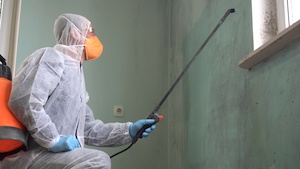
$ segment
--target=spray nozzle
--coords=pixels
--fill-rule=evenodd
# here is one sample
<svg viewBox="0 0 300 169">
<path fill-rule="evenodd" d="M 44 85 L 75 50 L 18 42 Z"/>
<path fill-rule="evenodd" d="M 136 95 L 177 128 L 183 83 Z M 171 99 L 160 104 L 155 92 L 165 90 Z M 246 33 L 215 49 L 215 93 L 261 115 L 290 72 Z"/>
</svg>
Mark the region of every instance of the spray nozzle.
<svg viewBox="0 0 300 169">
<path fill-rule="evenodd" d="M 235 9 L 233 8 L 228 10 L 231 12 L 229 13 L 234 13 L 235 11 Z"/>
</svg>

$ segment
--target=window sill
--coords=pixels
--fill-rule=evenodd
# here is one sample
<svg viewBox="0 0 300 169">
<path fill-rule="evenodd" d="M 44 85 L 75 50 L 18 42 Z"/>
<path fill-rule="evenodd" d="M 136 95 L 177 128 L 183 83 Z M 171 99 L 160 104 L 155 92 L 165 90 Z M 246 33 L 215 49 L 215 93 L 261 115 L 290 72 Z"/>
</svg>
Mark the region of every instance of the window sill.
<svg viewBox="0 0 300 169">
<path fill-rule="evenodd" d="M 300 38 L 300 20 L 295 23 L 278 34 L 263 45 L 252 52 L 250 53 L 242 59 L 240 60 L 239 65 L 241 68 L 245 69 L 249 69 L 258 64 L 268 59 L 281 50 L 290 44 L 299 40 Z"/>
</svg>

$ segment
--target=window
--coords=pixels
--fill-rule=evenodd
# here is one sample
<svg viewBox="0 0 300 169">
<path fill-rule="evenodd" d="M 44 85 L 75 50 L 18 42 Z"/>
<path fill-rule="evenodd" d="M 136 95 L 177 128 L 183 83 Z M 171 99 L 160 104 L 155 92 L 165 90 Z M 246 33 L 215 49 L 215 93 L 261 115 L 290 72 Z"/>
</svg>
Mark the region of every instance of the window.
<svg viewBox="0 0 300 169">
<path fill-rule="evenodd" d="M 0 0 L 0 28 L 1 26 L 1 17 L 2 5 L 2 0 Z"/>
<path fill-rule="evenodd" d="M 0 43 L 0 54 L 5 58 L 6 58 L 8 66 L 11 68 L 13 76 L 14 74 L 15 65 L 17 50 L 18 32 L 19 26 L 20 12 L 22 0 L 0 0 L 1 5 L 0 32 L 0 42 L 6 42 L 4 43 Z"/>
<path fill-rule="evenodd" d="M 300 0 L 252 0 L 252 12 L 253 34 L 253 43 L 254 49 L 256 49 L 280 32 L 287 28 L 300 19 L 300 10 L 296 8 L 300 6 Z"/>
<path fill-rule="evenodd" d="M 253 44 L 254 50 L 240 60 L 239 65 L 242 69 L 250 69 L 254 66 L 261 62 L 265 61 L 284 48 L 290 44 L 294 42 L 299 40 L 300 24 L 300 13 L 297 9 L 300 4 L 300 0 L 252 0 L 252 15 L 253 37 Z"/>
<path fill-rule="evenodd" d="M 292 25 L 294 23 L 300 19 L 300 10 L 299 12 L 300 1 L 298 0 L 285 0 L 287 4 L 286 11 L 287 9 L 287 18 L 288 26 Z"/>
<path fill-rule="evenodd" d="M 278 27 L 278 32 L 279 32 L 290 26 L 294 23 L 298 21 L 300 18 L 300 11 L 295 8 L 300 6 L 300 1 L 298 0 L 277 0 L 277 9 Z"/>
</svg>

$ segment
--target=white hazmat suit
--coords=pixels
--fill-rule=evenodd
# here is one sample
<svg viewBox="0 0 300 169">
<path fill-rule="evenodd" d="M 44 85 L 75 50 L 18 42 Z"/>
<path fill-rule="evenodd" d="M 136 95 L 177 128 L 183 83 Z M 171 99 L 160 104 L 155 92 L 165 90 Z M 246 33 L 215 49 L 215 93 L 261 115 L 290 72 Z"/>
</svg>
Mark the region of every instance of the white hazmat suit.
<svg viewBox="0 0 300 169">
<path fill-rule="evenodd" d="M 133 123 L 104 123 L 99 120 L 95 120 L 92 111 L 87 104 L 88 96 L 86 90 L 83 69 L 81 63 L 85 37 L 91 24 L 89 20 L 82 16 L 74 14 L 63 14 L 55 21 L 54 32 L 57 43 L 53 48 L 49 47 L 40 49 L 31 54 L 22 64 L 13 80 L 12 90 L 9 105 L 15 115 L 26 127 L 30 135 L 28 143 L 30 144 L 26 152 L 22 151 L 16 154 L 7 157 L 0 163 L 1 169 L 8 169 L 6 168 L 19 169 L 24 168 L 37 169 L 52 168 L 50 169 L 71 168 L 94 168 L 109 169 L 111 166 L 109 156 L 102 151 L 84 148 L 84 144 L 96 146 L 117 146 L 126 144 L 132 141 L 129 131 L 129 126 Z M 61 136 L 66 136 L 73 135 L 78 139 L 81 147 L 68 152 L 56 153 L 49 152 L 48 148 L 52 147 L 58 141 Z"/>
</svg>

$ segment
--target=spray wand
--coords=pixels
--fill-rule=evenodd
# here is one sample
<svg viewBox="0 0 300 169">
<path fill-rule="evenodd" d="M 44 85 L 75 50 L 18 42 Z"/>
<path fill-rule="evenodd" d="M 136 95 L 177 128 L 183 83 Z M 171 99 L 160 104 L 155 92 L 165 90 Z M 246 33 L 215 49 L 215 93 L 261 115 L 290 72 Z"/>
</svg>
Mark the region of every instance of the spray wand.
<svg viewBox="0 0 300 169">
<path fill-rule="evenodd" d="M 150 114 L 147 119 L 153 119 L 156 121 L 152 124 L 144 125 L 137 133 L 133 139 L 131 144 L 125 149 L 109 157 L 111 158 L 129 149 L 132 145 L 136 143 L 139 138 L 142 138 L 142 133 L 148 128 L 155 124 L 161 120 L 162 120 L 163 116 L 157 113 L 164 102 L 173 90 L 177 84 L 181 79 L 191 65 L 199 54 L 203 49 L 214 34 L 221 25 L 225 20 L 230 13 L 234 13 L 235 11 L 235 9 L 234 8 L 227 10 L 227 11 L 218 23 L 216 27 L 213 30 L 208 37 L 200 47 L 181 73 L 170 88 L 162 99 L 152 112 Z"/>
</svg>

